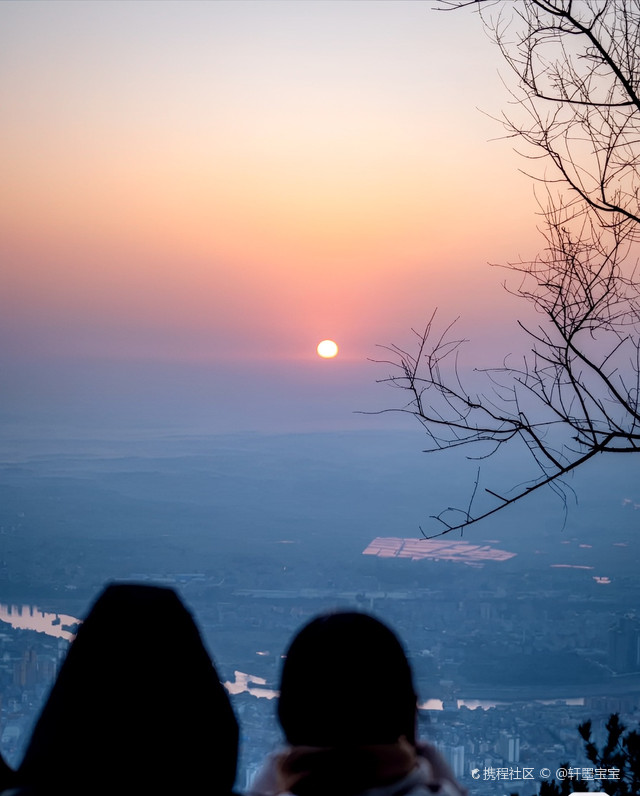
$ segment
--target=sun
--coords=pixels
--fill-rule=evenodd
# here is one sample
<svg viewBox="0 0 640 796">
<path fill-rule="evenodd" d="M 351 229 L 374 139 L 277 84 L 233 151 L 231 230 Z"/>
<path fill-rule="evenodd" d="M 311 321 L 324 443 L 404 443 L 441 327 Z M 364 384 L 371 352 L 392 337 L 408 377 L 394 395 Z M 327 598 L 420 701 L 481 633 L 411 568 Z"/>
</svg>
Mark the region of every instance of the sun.
<svg viewBox="0 0 640 796">
<path fill-rule="evenodd" d="M 338 347 L 336 343 L 332 340 L 327 339 L 320 342 L 317 347 L 317 352 L 320 357 L 325 358 L 334 358 L 338 353 Z"/>
</svg>

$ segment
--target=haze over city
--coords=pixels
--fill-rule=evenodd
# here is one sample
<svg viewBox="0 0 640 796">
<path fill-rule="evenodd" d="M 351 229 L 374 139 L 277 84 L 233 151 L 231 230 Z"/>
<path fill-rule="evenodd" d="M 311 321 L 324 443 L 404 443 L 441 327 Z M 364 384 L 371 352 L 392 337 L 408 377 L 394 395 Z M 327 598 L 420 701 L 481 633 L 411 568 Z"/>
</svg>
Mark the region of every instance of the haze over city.
<svg viewBox="0 0 640 796">
<path fill-rule="evenodd" d="M 0 441 L 0 639 L 2 643 L 0 751 L 15 766 L 71 638 L 99 590 L 111 579 L 171 585 L 194 612 L 245 732 L 237 788 L 245 789 L 263 756 L 281 740 L 272 711 L 282 653 L 293 632 L 315 613 L 338 606 L 371 610 L 396 628 L 406 644 L 419 686 L 421 732 L 439 744 L 461 780 L 481 796 L 506 793 L 493 782 L 473 783 L 471 771 L 524 763 L 538 773 L 569 759 L 585 762 L 576 725 L 593 716 L 599 732 L 613 710 L 638 723 L 640 675 L 627 660 L 624 643 L 637 641 L 639 466 L 634 457 L 596 458 L 567 481 L 566 502 L 547 490 L 465 531 L 425 542 L 420 526 L 448 506 L 467 506 L 479 468 L 492 488 L 528 477 L 521 451 L 477 462 L 458 450 L 426 454 L 427 441 L 416 418 L 386 410 L 405 407 L 407 398 L 382 382 L 390 373 L 385 346 L 411 348 L 433 314 L 441 331 L 456 318 L 455 335 L 470 341 L 461 348 L 458 369 L 470 384 L 528 344 L 518 323 L 533 313 L 502 286 L 509 273 L 495 266 L 535 256 L 540 246 L 535 189 L 498 118 L 509 101 L 507 68 L 474 12 L 436 10 L 427 2 L 279 0 L 34 2 L 0 4 L 3 191 L 0 196 Z M 532 796 L 538 791 L 515 777 L 508 792 Z M 337 356 L 318 356 L 317 345 L 335 340 Z"/>
</svg>

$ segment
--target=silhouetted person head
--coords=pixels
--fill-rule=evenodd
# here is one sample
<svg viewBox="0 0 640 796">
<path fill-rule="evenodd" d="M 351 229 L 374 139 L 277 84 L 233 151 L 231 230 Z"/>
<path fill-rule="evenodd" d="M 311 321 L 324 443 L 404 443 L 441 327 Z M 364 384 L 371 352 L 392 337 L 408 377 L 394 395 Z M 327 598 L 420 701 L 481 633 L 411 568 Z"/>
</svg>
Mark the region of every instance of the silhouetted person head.
<svg viewBox="0 0 640 796">
<path fill-rule="evenodd" d="M 411 670 L 402 646 L 394 633 L 377 619 L 362 613 L 339 612 L 320 616 L 304 626 L 291 643 L 282 669 L 278 716 L 287 741 L 294 746 L 335 747 L 392 744 L 402 737 L 415 745 L 416 699 Z"/>
<path fill-rule="evenodd" d="M 19 783 L 45 793 L 175 794 L 179 793 L 230 794 L 236 774 L 238 728 L 227 694 L 221 684 L 192 617 L 172 590 L 150 586 L 111 585 L 99 596 L 73 642 L 38 721 L 18 773 Z"/>
</svg>

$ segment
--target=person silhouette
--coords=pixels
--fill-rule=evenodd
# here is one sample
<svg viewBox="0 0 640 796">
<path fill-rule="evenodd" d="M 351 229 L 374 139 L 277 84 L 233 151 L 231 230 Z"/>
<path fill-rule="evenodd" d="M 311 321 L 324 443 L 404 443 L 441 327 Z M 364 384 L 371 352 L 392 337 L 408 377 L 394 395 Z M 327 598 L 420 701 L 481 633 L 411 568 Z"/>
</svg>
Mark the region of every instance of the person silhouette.
<svg viewBox="0 0 640 796">
<path fill-rule="evenodd" d="M 457 782 L 449 767 L 434 747 L 416 740 L 417 702 L 410 665 L 399 640 L 387 626 L 370 615 L 346 611 L 320 615 L 302 628 L 290 644 L 282 669 L 277 713 L 288 747 L 270 756 L 252 784 L 249 793 L 253 796 L 271 796 L 287 793 L 303 796 L 418 796 L 437 793 L 443 796 L 463 796 L 467 793 Z"/>
<path fill-rule="evenodd" d="M 16 780 L 16 774 L 12 767 L 7 763 L 2 755 L 0 755 L 0 794 L 7 789 L 13 786 Z"/>
<path fill-rule="evenodd" d="M 16 776 L 21 793 L 98 794 L 205 794 L 229 796 L 235 780 L 238 743 L 238 726 L 228 697 L 202 641 L 192 617 L 173 590 L 145 585 L 111 584 L 99 595 L 71 646 L 37 722 Z"/>
</svg>

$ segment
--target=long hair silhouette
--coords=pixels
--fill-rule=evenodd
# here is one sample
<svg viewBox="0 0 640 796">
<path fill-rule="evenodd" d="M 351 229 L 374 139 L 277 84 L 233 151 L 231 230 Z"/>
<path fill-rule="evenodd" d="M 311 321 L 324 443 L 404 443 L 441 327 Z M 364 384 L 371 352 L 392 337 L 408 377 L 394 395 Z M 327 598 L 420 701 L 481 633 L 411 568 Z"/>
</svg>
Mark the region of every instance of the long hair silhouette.
<svg viewBox="0 0 640 796">
<path fill-rule="evenodd" d="M 172 794 L 177 793 L 230 794 L 235 778 L 239 729 L 230 704 L 191 615 L 172 589 L 138 585 L 116 584 L 108 586 L 96 601 L 73 642 L 36 725 L 16 777 L 20 786 L 46 793 Z"/>
</svg>

